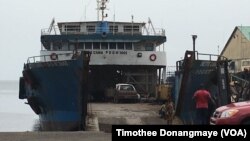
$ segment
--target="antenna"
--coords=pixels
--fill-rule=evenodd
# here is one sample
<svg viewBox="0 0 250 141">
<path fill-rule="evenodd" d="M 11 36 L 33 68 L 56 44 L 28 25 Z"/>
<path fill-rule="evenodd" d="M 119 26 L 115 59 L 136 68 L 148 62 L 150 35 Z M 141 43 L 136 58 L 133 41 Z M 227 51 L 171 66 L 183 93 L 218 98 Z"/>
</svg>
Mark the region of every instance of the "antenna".
<svg viewBox="0 0 250 141">
<path fill-rule="evenodd" d="M 114 21 L 113 24 L 113 35 L 115 32 L 115 12 L 113 18 L 114 18 L 113 21 Z"/>
<path fill-rule="evenodd" d="M 134 17 L 135 16 L 131 15 L 132 23 L 132 34 L 133 36 L 133 32 L 134 28 L 133 30 Z"/>
<path fill-rule="evenodd" d="M 84 11 L 84 21 L 86 21 L 86 13 L 87 9 L 86 11 L 87 7 L 85 4 Z"/>
<path fill-rule="evenodd" d="M 148 18 L 148 31 L 150 29 L 150 25 L 153 31 L 154 35 L 156 35 L 156 32 L 152 22 L 150 18 Z"/>
<path fill-rule="evenodd" d="M 86 21 L 87 20 L 87 8 L 88 8 L 88 6 L 90 5 L 91 2 L 91 0 L 88 0 L 88 2 L 87 3 L 85 3 L 85 5 L 84 5 L 84 15 L 83 16 L 84 16 L 84 20 Z M 86 0 L 87 1 L 87 0 Z M 84 3 L 84 2 L 83 2 Z"/>
<path fill-rule="evenodd" d="M 50 25 L 48 29 L 48 33 L 52 33 L 51 32 L 53 28 L 54 31 L 56 35 L 56 30 L 54 26 L 55 20 L 55 18 L 53 18 Z"/>
<path fill-rule="evenodd" d="M 107 13 L 106 15 L 105 13 L 106 7 L 107 9 L 106 3 L 110 1 L 108 0 L 97 0 L 97 17 L 98 19 L 96 20 L 100 20 L 100 16 L 99 18 L 100 14 L 100 10 L 101 12 L 101 19 L 103 22 L 104 18 L 108 17 Z"/>
<path fill-rule="evenodd" d="M 219 44 L 218 46 L 218 56 L 219 54 Z"/>
</svg>

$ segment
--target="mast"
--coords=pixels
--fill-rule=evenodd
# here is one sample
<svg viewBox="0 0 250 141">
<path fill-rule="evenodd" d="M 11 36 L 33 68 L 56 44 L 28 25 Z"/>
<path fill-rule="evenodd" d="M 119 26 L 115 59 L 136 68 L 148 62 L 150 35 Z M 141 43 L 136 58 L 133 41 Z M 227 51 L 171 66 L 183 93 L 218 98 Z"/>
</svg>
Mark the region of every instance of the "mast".
<svg viewBox="0 0 250 141">
<path fill-rule="evenodd" d="M 108 0 L 97 0 L 97 20 L 100 20 L 100 11 L 101 13 L 101 21 L 104 21 L 104 17 L 105 18 L 108 16 L 105 12 L 106 9 L 107 11 L 107 7 L 106 4 L 110 1 Z"/>
</svg>

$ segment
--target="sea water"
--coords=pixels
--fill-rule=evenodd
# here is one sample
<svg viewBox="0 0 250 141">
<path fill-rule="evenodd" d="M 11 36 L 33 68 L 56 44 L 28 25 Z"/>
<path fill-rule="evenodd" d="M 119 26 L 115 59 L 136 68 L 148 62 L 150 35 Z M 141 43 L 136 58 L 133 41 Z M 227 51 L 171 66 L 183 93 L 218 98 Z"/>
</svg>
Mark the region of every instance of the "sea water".
<svg viewBox="0 0 250 141">
<path fill-rule="evenodd" d="M 11 132 L 28 131 L 32 131 L 36 130 L 37 123 L 38 121 L 38 117 L 32 110 L 28 104 L 24 103 L 28 101 L 26 100 L 22 100 L 18 98 L 19 96 L 19 82 L 17 81 L 1 81 L 0 79 L 0 132 Z"/>
</svg>

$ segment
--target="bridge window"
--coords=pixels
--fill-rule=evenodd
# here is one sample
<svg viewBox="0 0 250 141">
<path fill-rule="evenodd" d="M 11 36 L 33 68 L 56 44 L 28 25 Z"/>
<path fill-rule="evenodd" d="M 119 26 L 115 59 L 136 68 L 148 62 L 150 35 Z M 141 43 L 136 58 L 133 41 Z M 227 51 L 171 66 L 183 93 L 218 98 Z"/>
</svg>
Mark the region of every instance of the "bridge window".
<svg viewBox="0 0 250 141">
<path fill-rule="evenodd" d="M 124 50 L 124 43 L 122 42 L 123 43 L 118 43 L 118 49 L 120 50 Z"/>
<path fill-rule="evenodd" d="M 116 47 L 116 43 L 112 42 L 110 43 L 109 44 L 109 49 L 114 49 L 115 51 Z"/>
<path fill-rule="evenodd" d="M 129 43 L 125 43 L 125 49 L 128 50 L 132 50 L 132 43 L 130 41 Z"/>
<path fill-rule="evenodd" d="M 139 26 L 133 26 L 133 31 L 138 33 L 140 30 Z"/>
<path fill-rule="evenodd" d="M 69 50 L 74 50 L 75 48 L 75 44 L 74 43 L 70 43 L 69 46 Z"/>
<path fill-rule="evenodd" d="M 91 51 L 92 47 L 92 43 L 90 42 L 85 42 L 85 49 L 90 49 Z"/>
<path fill-rule="evenodd" d="M 78 44 L 77 48 L 80 49 L 84 49 L 84 43 L 78 43 Z"/>
<path fill-rule="evenodd" d="M 95 32 L 95 26 L 87 26 L 87 32 L 91 32 L 91 33 Z"/>
<path fill-rule="evenodd" d="M 152 43 L 146 43 L 145 46 L 145 50 L 148 51 L 153 51 L 154 47 L 154 44 Z"/>
<path fill-rule="evenodd" d="M 69 46 L 68 42 L 63 42 L 62 46 L 62 50 L 69 50 L 68 47 Z"/>
<path fill-rule="evenodd" d="M 154 48 L 152 47 L 145 47 L 145 50 L 148 51 L 153 51 Z"/>
<path fill-rule="evenodd" d="M 145 51 L 145 48 L 142 43 L 137 43 L 135 44 L 134 45 L 134 50 L 137 51 Z"/>
<path fill-rule="evenodd" d="M 108 43 L 104 42 L 102 42 L 101 45 L 101 49 L 108 49 Z"/>
<path fill-rule="evenodd" d="M 118 31 L 118 26 L 109 26 L 109 29 L 111 33 L 117 33 Z"/>
<path fill-rule="evenodd" d="M 80 25 L 65 25 L 65 32 L 80 32 Z"/>
<path fill-rule="evenodd" d="M 93 45 L 93 49 L 100 49 L 100 43 L 98 42 L 94 42 Z"/>
<path fill-rule="evenodd" d="M 61 50 L 62 48 L 62 43 L 60 42 L 53 42 L 53 50 Z"/>
<path fill-rule="evenodd" d="M 124 32 L 131 32 L 132 30 L 132 26 L 124 26 Z"/>
<path fill-rule="evenodd" d="M 134 26 L 128 25 L 130 26 L 124 26 L 124 32 L 131 32 L 132 34 L 132 30 L 134 33 L 138 33 L 140 30 L 139 26 Z"/>
</svg>

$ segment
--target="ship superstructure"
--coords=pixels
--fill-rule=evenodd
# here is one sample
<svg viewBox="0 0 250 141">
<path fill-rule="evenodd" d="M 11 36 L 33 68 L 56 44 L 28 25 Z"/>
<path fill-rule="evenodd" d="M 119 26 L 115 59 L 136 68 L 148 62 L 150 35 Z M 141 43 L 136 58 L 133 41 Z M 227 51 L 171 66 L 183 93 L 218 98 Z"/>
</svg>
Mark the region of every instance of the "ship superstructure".
<svg viewBox="0 0 250 141">
<path fill-rule="evenodd" d="M 102 0 L 98 0 L 98 13 L 101 13 L 101 19 L 97 21 L 67 22 L 59 22 L 55 25 L 54 19 L 49 29 L 43 29 L 41 37 L 42 48 L 41 49 L 41 55 L 47 55 L 46 59 L 41 57 L 41 61 L 50 60 L 68 60 L 71 56 L 66 54 L 75 51 L 75 52 L 82 51 L 87 51 L 91 52 L 90 65 L 90 78 L 91 82 L 89 83 L 91 95 L 96 99 L 103 99 L 105 90 L 114 87 L 118 83 L 130 83 L 134 85 L 140 94 L 145 95 L 155 94 L 155 86 L 165 79 L 166 57 L 166 53 L 164 49 L 164 44 L 166 41 L 165 30 L 161 29 L 155 29 L 152 25 L 150 18 L 148 23 L 140 22 L 134 22 L 133 17 L 130 22 L 105 21 L 106 13 L 105 15 L 106 3 L 108 1 Z M 57 54 L 65 54 L 60 56 Z"/>
</svg>

